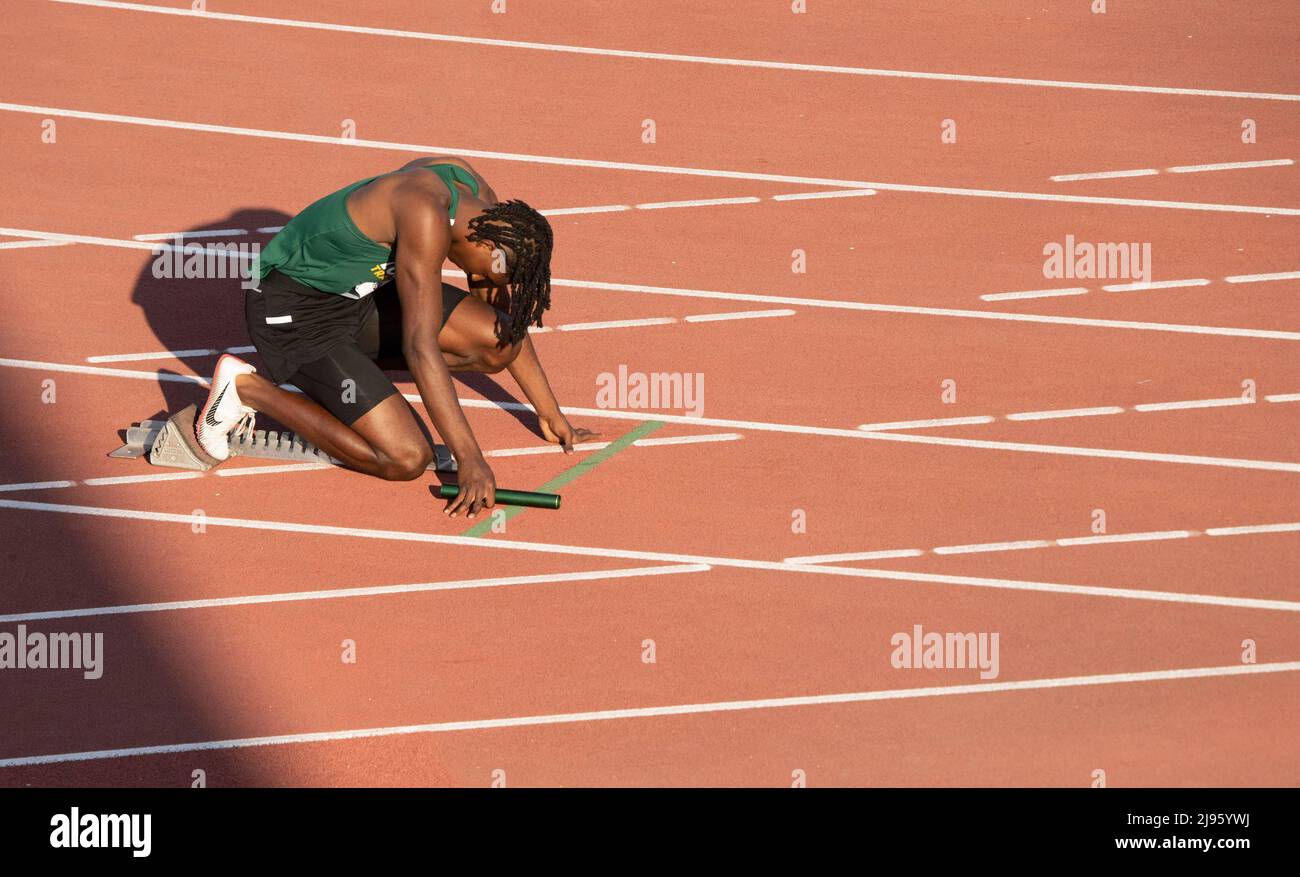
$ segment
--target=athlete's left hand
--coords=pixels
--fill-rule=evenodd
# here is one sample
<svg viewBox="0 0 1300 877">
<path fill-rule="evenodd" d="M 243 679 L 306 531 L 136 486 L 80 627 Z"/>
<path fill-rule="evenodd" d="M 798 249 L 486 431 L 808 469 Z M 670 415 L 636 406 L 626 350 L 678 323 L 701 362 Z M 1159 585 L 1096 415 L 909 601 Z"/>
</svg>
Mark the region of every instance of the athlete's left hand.
<svg viewBox="0 0 1300 877">
<path fill-rule="evenodd" d="M 574 428 L 563 415 L 557 414 L 539 418 L 539 422 L 544 439 L 549 442 L 560 444 L 566 454 L 574 453 L 573 444 L 587 441 L 601 434 L 584 428 Z"/>
</svg>

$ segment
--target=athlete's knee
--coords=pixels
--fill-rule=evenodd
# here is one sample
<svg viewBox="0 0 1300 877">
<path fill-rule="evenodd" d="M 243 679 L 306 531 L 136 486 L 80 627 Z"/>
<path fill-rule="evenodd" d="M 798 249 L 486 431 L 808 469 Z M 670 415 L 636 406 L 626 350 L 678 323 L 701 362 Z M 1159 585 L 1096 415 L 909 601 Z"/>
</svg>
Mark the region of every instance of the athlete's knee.
<svg viewBox="0 0 1300 877">
<path fill-rule="evenodd" d="M 477 356 L 476 370 L 481 372 L 494 374 L 500 372 L 513 363 L 519 352 L 520 344 L 496 346 L 481 349 Z"/>
<path fill-rule="evenodd" d="M 386 480 L 397 481 L 410 481 L 419 478 L 426 470 L 433 457 L 433 450 L 424 442 L 405 444 L 385 454 L 382 475 Z"/>
</svg>

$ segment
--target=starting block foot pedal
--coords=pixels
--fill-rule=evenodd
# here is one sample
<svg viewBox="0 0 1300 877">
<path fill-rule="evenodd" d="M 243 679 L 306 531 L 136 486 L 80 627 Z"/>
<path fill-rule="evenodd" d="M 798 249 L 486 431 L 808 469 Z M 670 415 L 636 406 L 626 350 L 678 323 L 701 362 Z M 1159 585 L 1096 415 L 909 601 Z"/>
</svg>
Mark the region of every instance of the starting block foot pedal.
<svg viewBox="0 0 1300 877">
<path fill-rule="evenodd" d="M 197 442 L 194 432 L 194 421 L 198 405 L 192 404 L 168 419 L 153 439 L 148 448 L 150 462 L 155 465 L 197 471 L 209 470 L 221 462 L 207 454 Z"/>
</svg>

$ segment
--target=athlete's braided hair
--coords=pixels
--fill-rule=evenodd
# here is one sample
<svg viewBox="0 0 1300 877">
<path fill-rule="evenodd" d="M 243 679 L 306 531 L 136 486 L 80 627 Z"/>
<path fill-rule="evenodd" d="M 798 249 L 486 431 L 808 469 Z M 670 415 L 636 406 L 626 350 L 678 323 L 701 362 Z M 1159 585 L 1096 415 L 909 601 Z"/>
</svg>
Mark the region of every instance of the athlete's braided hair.
<svg viewBox="0 0 1300 877">
<path fill-rule="evenodd" d="M 510 292 L 510 315 L 509 344 L 518 343 L 525 335 L 530 325 L 542 326 L 542 313 L 550 307 L 550 263 L 553 240 L 551 227 L 543 216 L 523 201 L 510 199 L 487 207 L 470 221 L 467 240 L 471 242 L 485 241 L 494 247 L 508 252 L 508 273 Z"/>
</svg>

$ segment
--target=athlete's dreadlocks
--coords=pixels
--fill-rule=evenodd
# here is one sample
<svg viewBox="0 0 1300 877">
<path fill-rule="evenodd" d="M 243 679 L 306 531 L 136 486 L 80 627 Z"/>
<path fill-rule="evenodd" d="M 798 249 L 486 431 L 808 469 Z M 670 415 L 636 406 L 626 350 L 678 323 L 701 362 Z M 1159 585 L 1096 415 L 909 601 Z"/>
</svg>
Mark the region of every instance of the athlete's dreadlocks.
<svg viewBox="0 0 1300 877">
<path fill-rule="evenodd" d="M 489 206 L 469 222 L 468 242 L 484 241 L 508 253 L 507 263 L 510 292 L 510 319 L 509 343 L 516 344 L 525 336 L 530 325 L 542 326 L 542 313 L 550 307 L 550 262 L 553 238 L 549 222 L 540 214 L 521 200 L 510 200 Z"/>
</svg>

